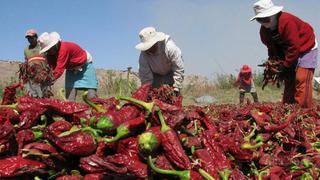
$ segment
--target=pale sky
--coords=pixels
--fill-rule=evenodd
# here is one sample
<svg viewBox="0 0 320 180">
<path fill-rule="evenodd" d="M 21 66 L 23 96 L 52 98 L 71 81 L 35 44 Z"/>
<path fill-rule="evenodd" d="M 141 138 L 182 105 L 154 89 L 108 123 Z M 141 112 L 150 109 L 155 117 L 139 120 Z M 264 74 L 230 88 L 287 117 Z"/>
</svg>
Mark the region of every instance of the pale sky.
<svg viewBox="0 0 320 180">
<path fill-rule="evenodd" d="M 260 41 L 259 34 L 259 23 L 248 21 L 254 14 L 252 7 L 254 0 L 153 0 L 93 0 L 89 1 L 83 0 L 30 0 L 26 1 L 18 0 L 0 0 L 0 16 L 2 40 L 0 47 L 0 60 L 23 60 L 23 50 L 27 43 L 24 34 L 27 29 L 32 28 L 37 29 L 39 33 L 55 31 L 59 32 L 63 40 L 75 42 L 92 54 L 94 58 L 94 63 L 97 68 L 123 70 L 130 66 L 137 70 L 139 53 L 134 47 L 139 41 L 138 34 L 141 29 L 148 26 L 154 26 L 157 30 L 170 35 L 177 45 L 181 48 L 185 64 L 185 74 L 194 74 L 212 77 L 218 73 L 229 73 L 236 74 L 238 69 L 244 64 L 248 64 L 256 71 L 262 71 L 257 66 L 263 59 L 267 58 L 267 51 Z M 284 6 L 284 11 L 292 13 L 312 25 L 317 35 L 320 36 L 320 0 L 273 0 L 274 4 Z"/>
</svg>

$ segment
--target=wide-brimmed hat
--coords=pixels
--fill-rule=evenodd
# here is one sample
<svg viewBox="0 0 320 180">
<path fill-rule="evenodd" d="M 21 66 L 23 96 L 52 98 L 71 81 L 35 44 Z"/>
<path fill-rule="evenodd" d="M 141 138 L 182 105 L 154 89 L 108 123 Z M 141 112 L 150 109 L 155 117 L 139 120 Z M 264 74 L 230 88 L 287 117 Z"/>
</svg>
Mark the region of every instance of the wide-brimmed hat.
<svg viewBox="0 0 320 180">
<path fill-rule="evenodd" d="M 41 34 L 38 40 L 40 44 L 41 50 L 40 49 L 40 54 L 41 54 L 47 51 L 52 47 L 58 43 L 60 40 L 61 42 L 60 36 L 57 32 L 53 32 L 49 33 L 47 32 L 43 32 L 45 33 Z"/>
<path fill-rule="evenodd" d="M 26 37 L 33 36 L 37 35 L 37 31 L 34 29 L 30 29 L 26 31 L 25 36 Z"/>
<path fill-rule="evenodd" d="M 247 65 L 243 65 L 241 69 L 240 70 L 241 73 L 250 73 L 251 72 L 251 68 Z"/>
<path fill-rule="evenodd" d="M 163 41 L 165 38 L 165 34 L 162 32 L 157 32 L 154 27 L 147 27 L 143 29 L 142 29 L 139 34 L 140 40 L 141 42 L 134 47 L 137 49 L 143 51 L 145 51 L 152 47 L 155 44 L 160 41 Z"/>
<path fill-rule="evenodd" d="M 275 6 L 271 0 L 259 0 L 259 1 L 255 3 L 253 7 L 255 14 L 256 15 L 249 20 L 252 21 L 256 19 L 257 18 L 262 18 L 269 17 L 278 13 L 283 10 L 283 6 Z"/>
</svg>

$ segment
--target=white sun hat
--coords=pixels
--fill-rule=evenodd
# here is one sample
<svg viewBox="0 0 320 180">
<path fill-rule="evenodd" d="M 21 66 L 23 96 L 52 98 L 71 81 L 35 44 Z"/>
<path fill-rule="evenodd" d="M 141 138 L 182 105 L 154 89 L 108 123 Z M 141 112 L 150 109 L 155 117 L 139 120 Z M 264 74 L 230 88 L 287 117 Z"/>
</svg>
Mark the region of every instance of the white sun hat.
<svg viewBox="0 0 320 180">
<path fill-rule="evenodd" d="M 256 19 L 256 18 L 260 18 L 269 17 L 278 13 L 283 10 L 283 6 L 275 6 L 271 0 L 260 0 L 254 4 L 253 7 L 255 14 L 256 15 L 249 20 L 252 21 Z"/>
<path fill-rule="evenodd" d="M 166 35 L 162 32 L 157 32 L 154 27 L 147 27 L 143 29 L 142 29 L 139 34 L 140 40 L 141 42 L 134 47 L 137 49 L 143 51 L 145 51 L 152 47 L 154 44 L 165 39 Z"/>
<path fill-rule="evenodd" d="M 58 43 L 60 41 L 61 41 L 60 35 L 56 32 L 50 32 L 52 33 L 45 32 L 43 33 L 42 33 L 38 39 L 41 48 L 40 53 L 41 54 L 47 51 L 52 47 Z"/>
</svg>

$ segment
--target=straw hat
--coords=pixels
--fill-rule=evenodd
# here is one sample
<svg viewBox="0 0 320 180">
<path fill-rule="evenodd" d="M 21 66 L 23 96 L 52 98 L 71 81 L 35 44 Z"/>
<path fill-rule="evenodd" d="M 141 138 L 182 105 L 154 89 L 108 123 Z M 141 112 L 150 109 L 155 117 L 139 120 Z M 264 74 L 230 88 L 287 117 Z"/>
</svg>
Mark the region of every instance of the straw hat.
<svg viewBox="0 0 320 180">
<path fill-rule="evenodd" d="M 259 1 L 255 3 L 253 7 L 255 14 L 256 15 L 249 20 L 252 21 L 256 19 L 257 18 L 262 18 L 269 17 L 278 13 L 283 10 L 283 6 L 275 6 L 271 0 L 259 0 Z"/>
<path fill-rule="evenodd" d="M 58 43 L 60 40 L 61 42 L 60 36 L 57 32 L 53 32 L 49 33 L 45 32 L 42 34 L 41 34 L 38 41 L 40 42 L 40 48 L 41 46 L 40 54 L 41 54 L 47 51 L 52 47 Z"/>
<path fill-rule="evenodd" d="M 163 41 L 165 38 L 165 34 L 162 32 L 157 32 L 154 27 L 147 27 L 143 29 L 142 29 L 139 34 L 140 40 L 141 42 L 134 47 L 137 49 L 143 51 L 145 51 L 152 47 L 155 44 L 160 41 Z"/>
</svg>

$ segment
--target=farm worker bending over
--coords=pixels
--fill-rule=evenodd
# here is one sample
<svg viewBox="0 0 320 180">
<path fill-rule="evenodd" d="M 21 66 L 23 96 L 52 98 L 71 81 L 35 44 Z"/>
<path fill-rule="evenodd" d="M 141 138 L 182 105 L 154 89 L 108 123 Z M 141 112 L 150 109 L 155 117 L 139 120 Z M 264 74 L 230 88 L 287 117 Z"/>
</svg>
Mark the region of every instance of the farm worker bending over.
<svg viewBox="0 0 320 180">
<path fill-rule="evenodd" d="M 261 24 L 260 33 L 261 41 L 267 46 L 268 50 L 269 59 L 275 59 L 280 60 L 281 64 L 277 67 L 279 74 L 285 76 L 285 85 L 283 97 L 283 103 L 298 103 L 301 107 L 310 108 L 312 105 L 312 81 L 317 62 L 317 44 L 313 28 L 307 23 L 292 14 L 282 11 L 283 7 L 274 5 L 271 0 L 260 0 L 254 4 L 253 8 L 256 14 L 251 20 L 255 20 Z"/>
<path fill-rule="evenodd" d="M 137 46 L 136 44 L 136 49 L 141 51 L 139 59 L 139 73 L 140 79 L 142 84 L 148 83 L 152 83 L 153 87 L 156 88 L 160 87 L 163 84 L 167 84 L 174 87 L 174 90 L 177 96 L 182 88 L 182 83 L 184 79 L 184 66 L 181 51 L 174 42 L 169 35 L 167 35 L 161 32 L 157 32 L 154 27 L 146 27 L 140 31 L 139 36 L 141 41 Z"/>
<path fill-rule="evenodd" d="M 63 74 L 64 70 L 66 70 L 65 83 L 66 94 L 66 98 L 70 101 L 76 101 L 77 90 L 88 90 L 88 97 L 91 98 L 95 97 L 98 84 L 96 76 L 96 72 L 92 62 L 92 56 L 78 45 L 72 42 L 68 42 L 60 40 L 60 35 L 56 32 L 49 33 L 45 32 L 39 38 L 41 49 L 40 53 L 45 53 L 48 60 L 49 65 L 54 68 L 54 78 L 57 79 Z"/>
<path fill-rule="evenodd" d="M 51 87 L 53 79 L 53 75 L 47 62 L 44 56 L 40 54 L 40 46 L 37 40 L 38 38 L 37 31 L 34 29 L 28 29 L 24 37 L 29 41 L 29 45 L 24 49 L 25 63 L 20 64 L 19 77 L 23 82 L 26 90 L 29 96 L 37 98 L 49 97 L 52 95 L 51 91 Z"/>
<path fill-rule="evenodd" d="M 239 86 L 240 98 L 240 105 L 242 105 L 244 101 L 245 93 L 251 93 L 252 96 L 254 100 L 254 102 L 258 102 L 258 97 L 253 80 L 252 72 L 250 67 L 247 65 L 243 65 L 238 75 L 235 85 Z"/>
</svg>

